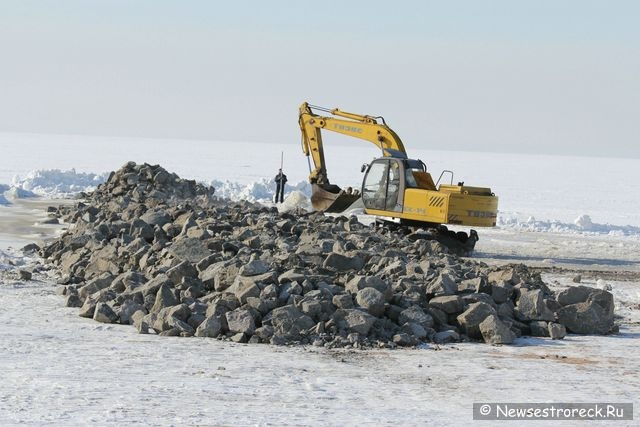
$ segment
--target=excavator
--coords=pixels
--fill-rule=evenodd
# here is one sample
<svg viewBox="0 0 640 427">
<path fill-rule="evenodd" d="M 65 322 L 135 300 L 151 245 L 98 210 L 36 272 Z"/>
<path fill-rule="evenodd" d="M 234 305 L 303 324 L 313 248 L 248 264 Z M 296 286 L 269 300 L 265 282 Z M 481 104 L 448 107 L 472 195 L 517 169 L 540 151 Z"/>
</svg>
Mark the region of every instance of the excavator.
<svg viewBox="0 0 640 427">
<path fill-rule="evenodd" d="M 412 229 L 418 228 L 428 230 L 434 238 L 459 255 L 470 256 L 479 237 L 475 230 L 454 232 L 444 224 L 475 227 L 491 227 L 496 225 L 498 198 L 488 187 L 467 186 L 463 182 L 453 183 L 453 172 L 444 170 L 435 184 L 422 160 L 409 158 L 400 137 L 388 126 L 382 116 L 363 115 L 311 105 L 304 101 L 299 108 L 299 123 L 302 135 L 302 149 L 308 160 L 310 172 L 309 179 L 312 186 L 311 202 L 314 209 L 330 213 L 343 213 L 361 199 L 365 214 L 376 216 L 377 222 Z M 370 142 L 380 148 L 382 156 L 361 167 L 365 174 L 360 191 L 350 188 L 344 190 L 328 180 L 322 137 L 322 130 L 335 132 Z M 450 183 L 439 183 L 446 176 L 450 176 Z M 316 114 L 313 110 L 329 114 L 324 116 Z M 312 170 L 309 156 L 313 159 L 314 168 Z"/>
</svg>

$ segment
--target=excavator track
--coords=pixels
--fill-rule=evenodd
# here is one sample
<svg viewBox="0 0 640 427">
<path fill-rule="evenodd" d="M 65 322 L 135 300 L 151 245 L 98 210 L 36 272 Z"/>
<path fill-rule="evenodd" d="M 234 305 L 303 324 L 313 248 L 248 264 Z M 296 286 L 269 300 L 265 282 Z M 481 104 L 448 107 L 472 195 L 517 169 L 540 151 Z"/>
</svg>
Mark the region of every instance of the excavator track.
<svg viewBox="0 0 640 427">
<path fill-rule="evenodd" d="M 437 224 L 422 224 L 422 225 L 398 223 L 381 219 L 376 219 L 377 226 L 384 227 L 396 231 L 401 231 L 406 234 L 409 239 L 413 241 L 424 239 L 425 240 L 433 240 L 437 241 L 447 248 L 450 252 L 459 256 L 468 257 L 472 256 L 476 243 L 479 239 L 477 232 L 472 228 L 468 234 L 463 231 L 456 232 L 448 229 L 446 226 Z"/>
</svg>

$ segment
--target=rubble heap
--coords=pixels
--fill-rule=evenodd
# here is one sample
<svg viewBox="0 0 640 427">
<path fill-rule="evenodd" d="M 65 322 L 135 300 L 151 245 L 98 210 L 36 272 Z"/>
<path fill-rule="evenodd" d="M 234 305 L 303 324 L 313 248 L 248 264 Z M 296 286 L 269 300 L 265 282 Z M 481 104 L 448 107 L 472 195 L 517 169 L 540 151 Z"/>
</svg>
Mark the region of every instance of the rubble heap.
<svg viewBox="0 0 640 427">
<path fill-rule="evenodd" d="M 72 225 L 62 236 L 42 249 L 40 254 L 61 271 L 61 290 L 68 306 L 79 307 L 79 315 L 101 322 L 131 324 L 141 333 L 153 332 L 166 336 L 193 336 L 229 339 L 238 342 L 282 344 L 298 343 L 335 347 L 348 346 L 377 347 L 413 346 L 425 342 L 443 343 L 470 340 L 507 344 L 522 335 L 564 337 L 567 331 L 584 334 L 604 334 L 614 331 L 612 294 L 604 290 L 575 286 L 555 296 L 540 278 L 522 265 L 511 265 L 499 268 L 456 256 L 421 231 L 408 234 L 362 225 L 353 217 L 327 217 L 320 213 L 279 213 L 277 209 L 247 202 L 235 203 L 214 198 L 214 189 L 184 180 L 158 166 L 127 164 L 82 202 L 54 209 L 59 217 Z"/>
</svg>

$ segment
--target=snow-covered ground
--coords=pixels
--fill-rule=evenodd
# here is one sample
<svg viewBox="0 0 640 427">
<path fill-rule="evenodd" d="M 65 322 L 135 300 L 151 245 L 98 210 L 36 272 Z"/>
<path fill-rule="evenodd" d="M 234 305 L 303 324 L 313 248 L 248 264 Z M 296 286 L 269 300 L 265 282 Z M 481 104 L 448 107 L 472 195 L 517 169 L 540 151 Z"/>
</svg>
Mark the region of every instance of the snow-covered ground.
<svg viewBox="0 0 640 427">
<path fill-rule="evenodd" d="M 301 347 L 291 348 L 237 344 L 197 338 L 185 339 L 138 335 L 132 327 L 100 324 L 77 316 L 77 309 L 63 308 L 63 299 L 55 294 L 54 279 L 48 271 L 36 272 L 34 281 L 18 281 L 16 269 L 37 266 L 37 260 L 24 256 L 16 249 L 54 234 L 59 226 L 44 224 L 46 205 L 58 203 L 47 199 L 91 189 L 127 161 L 157 163 L 183 177 L 215 184 L 218 195 L 269 202 L 273 194 L 273 179 L 284 153 L 284 170 L 289 179 L 288 194 L 305 204 L 307 165 L 299 145 L 6 134 L 0 134 L 0 372 L 0 424 L 115 425 L 131 424 L 158 425 L 424 425 L 461 425 L 472 421 L 472 402 L 635 402 L 634 419 L 640 419 L 637 398 L 640 393 L 640 354 L 636 351 L 640 334 L 640 165 L 640 160 L 413 150 L 408 154 L 423 159 L 436 178 L 443 169 L 455 170 L 456 180 L 491 187 L 500 198 L 499 227 L 481 231 L 475 258 L 491 263 L 521 262 L 542 269 L 545 280 L 554 287 L 571 286 L 574 274 L 581 273 L 585 284 L 612 288 L 621 325 L 621 335 L 601 337 L 570 336 L 562 341 L 522 338 L 512 346 L 460 344 L 410 350 L 340 351 Z M 360 165 L 379 154 L 373 145 L 340 143 L 326 148 L 330 177 L 335 184 L 358 186 Z"/>
</svg>

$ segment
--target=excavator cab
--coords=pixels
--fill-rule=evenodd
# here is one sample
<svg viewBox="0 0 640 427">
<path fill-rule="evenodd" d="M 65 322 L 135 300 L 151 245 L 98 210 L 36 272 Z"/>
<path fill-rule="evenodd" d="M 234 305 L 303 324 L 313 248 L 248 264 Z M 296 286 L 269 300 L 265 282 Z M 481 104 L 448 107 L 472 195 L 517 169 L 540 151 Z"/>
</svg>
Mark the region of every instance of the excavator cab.
<svg viewBox="0 0 640 427">
<path fill-rule="evenodd" d="M 436 191 L 436 187 L 431 176 L 426 170 L 425 164 L 420 160 L 409 159 L 404 156 L 398 156 L 396 152 L 393 157 L 385 157 L 377 159 L 368 165 L 361 190 L 362 198 L 365 208 L 386 211 L 403 212 L 405 189 L 410 188 L 416 188 Z"/>
<path fill-rule="evenodd" d="M 381 158 L 375 160 L 369 165 L 364 178 L 362 188 L 362 198 L 365 208 L 388 211 L 402 211 L 402 202 L 405 184 L 404 167 L 401 161 L 395 158 Z"/>
</svg>

